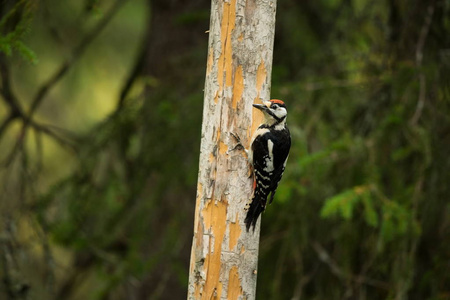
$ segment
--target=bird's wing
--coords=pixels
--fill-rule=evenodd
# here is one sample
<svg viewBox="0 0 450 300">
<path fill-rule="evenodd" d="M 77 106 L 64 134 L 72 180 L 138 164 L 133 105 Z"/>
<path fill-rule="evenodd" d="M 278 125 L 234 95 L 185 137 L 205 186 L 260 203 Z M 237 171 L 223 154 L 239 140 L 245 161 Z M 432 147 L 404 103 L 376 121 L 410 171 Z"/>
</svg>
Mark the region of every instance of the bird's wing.
<svg viewBox="0 0 450 300">
<path fill-rule="evenodd" d="M 271 185 L 272 178 L 273 174 L 273 161 L 269 154 L 269 144 L 267 134 L 266 134 L 256 137 L 252 144 L 253 160 L 254 172 L 256 183 L 254 194 L 257 195 L 261 205 L 265 207 L 267 197 L 269 192 L 262 187 L 264 186 L 266 187 Z"/>
<path fill-rule="evenodd" d="M 274 171 L 271 180 L 271 184 L 269 189 L 271 192 L 271 196 L 268 204 L 272 203 L 277 188 L 285 169 L 286 164 L 289 154 L 291 143 L 290 136 L 288 135 L 288 139 L 281 141 L 279 141 L 273 149 L 274 157 L 280 158 L 274 162 Z"/>
</svg>

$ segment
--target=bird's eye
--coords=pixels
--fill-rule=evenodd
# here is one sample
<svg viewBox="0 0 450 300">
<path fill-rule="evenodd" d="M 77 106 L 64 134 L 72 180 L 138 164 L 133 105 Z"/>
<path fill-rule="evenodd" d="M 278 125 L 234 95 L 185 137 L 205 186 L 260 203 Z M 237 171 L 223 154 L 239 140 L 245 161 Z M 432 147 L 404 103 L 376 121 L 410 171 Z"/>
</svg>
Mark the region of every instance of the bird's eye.
<svg viewBox="0 0 450 300">
<path fill-rule="evenodd" d="M 276 104 L 274 104 L 270 107 L 273 109 L 277 109 L 279 106 Z"/>
</svg>

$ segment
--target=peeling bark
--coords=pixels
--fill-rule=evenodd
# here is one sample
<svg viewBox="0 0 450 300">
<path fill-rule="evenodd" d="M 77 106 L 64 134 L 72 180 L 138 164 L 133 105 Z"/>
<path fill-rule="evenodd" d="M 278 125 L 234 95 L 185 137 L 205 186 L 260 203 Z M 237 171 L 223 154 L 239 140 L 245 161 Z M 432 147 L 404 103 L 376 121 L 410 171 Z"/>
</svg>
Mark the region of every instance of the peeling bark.
<svg viewBox="0 0 450 300">
<path fill-rule="evenodd" d="M 201 148 L 196 205 L 193 243 L 192 247 L 189 280 L 188 299 L 255 299 L 258 249 L 259 245 L 259 220 L 254 232 L 246 232 L 244 221 L 246 213 L 244 207 L 251 196 L 252 183 L 249 177 L 247 159 L 242 151 L 228 151 L 236 145 L 236 141 L 229 133 L 238 134 L 244 144 L 248 148 L 252 132 L 261 122 L 261 114 L 252 114 L 252 103 L 260 103 L 259 97 L 268 101 L 270 92 L 270 82 L 275 24 L 276 0 L 231 0 L 227 1 L 212 0 L 209 42 L 205 86 Z"/>
</svg>

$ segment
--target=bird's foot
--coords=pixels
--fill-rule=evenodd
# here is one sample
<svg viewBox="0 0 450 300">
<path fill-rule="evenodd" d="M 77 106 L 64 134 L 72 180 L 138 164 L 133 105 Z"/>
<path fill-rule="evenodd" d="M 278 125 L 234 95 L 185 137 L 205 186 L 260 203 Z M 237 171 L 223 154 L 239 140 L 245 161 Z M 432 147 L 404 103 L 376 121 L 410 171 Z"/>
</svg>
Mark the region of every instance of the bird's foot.
<svg viewBox="0 0 450 300">
<path fill-rule="evenodd" d="M 244 150 L 246 153 L 247 155 L 248 151 L 247 148 L 246 150 L 242 143 L 240 137 L 236 134 L 230 132 L 231 135 L 236 139 L 237 143 L 233 148 L 228 151 L 229 152 L 237 150 Z"/>
</svg>

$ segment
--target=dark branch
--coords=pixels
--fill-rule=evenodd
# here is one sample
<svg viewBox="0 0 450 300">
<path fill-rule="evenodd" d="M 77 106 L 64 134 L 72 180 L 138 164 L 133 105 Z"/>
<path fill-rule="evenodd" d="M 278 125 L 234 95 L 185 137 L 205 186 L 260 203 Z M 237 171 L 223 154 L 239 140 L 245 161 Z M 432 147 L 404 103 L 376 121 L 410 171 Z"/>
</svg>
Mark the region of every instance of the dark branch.
<svg viewBox="0 0 450 300">
<path fill-rule="evenodd" d="M 107 25 L 112 19 L 126 1 L 117 0 L 103 19 L 97 25 L 94 29 L 87 34 L 73 50 L 70 58 L 65 61 L 48 81 L 42 85 L 33 99 L 29 110 L 28 114 L 25 114 L 11 88 L 11 84 L 10 80 L 9 71 L 4 56 L 0 60 L 0 70 L 2 74 L 2 88 L 0 92 L 3 96 L 10 109 L 10 113 L 0 126 L 0 138 L 14 119 L 19 118 L 23 120 L 23 125 L 15 146 L 13 147 L 12 152 L 6 159 L 6 165 L 12 160 L 16 152 L 22 144 L 29 126 L 38 131 L 44 133 L 56 141 L 63 146 L 68 146 L 73 149 L 75 148 L 66 140 L 62 138 L 47 127 L 33 121 L 33 116 L 37 109 L 45 98 L 50 90 L 62 79 L 67 72 L 81 56 L 86 49 Z"/>
<path fill-rule="evenodd" d="M 2 88 L 1 87 L 0 92 L 3 97 L 4 102 L 8 105 L 10 111 L 8 116 L 4 120 L 0 126 L 0 141 L 10 124 L 16 119 L 21 119 L 23 122 L 23 126 L 21 134 L 20 134 L 15 147 L 13 147 L 13 153 L 9 155 L 7 161 L 12 159 L 17 148 L 24 138 L 26 128 L 30 126 L 34 129 L 47 135 L 63 146 L 73 149 L 75 148 L 69 141 L 62 138 L 52 131 L 46 126 L 39 124 L 31 119 L 31 115 L 26 115 L 24 111 L 20 105 L 17 97 L 13 91 L 10 78 L 10 72 L 4 56 L 3 54 L 0 58 L 0 68 Z"/>
<path fill-rule="evenodd" d="M 148 48 L 150 44 L 151 38 L 151 29 L 152 31 L 151 21 L 152 15 L 151 17 L 150 4 L 147 7 L 147 24 L 146 28 L 145 37 L 140 47 L 139 53 L 135 61 L 134 65 L 127 78 L 121 90 L 118 103 L 117 102 L 116 112 L 121 109 L 136 79 L 142 74 L 143 68 L 148 55 Z"/>
<path fill-rule="evenodd" d="M 25 116 L 17 98 L 12 90 L 10 78 L 10 72 L 6 60 L 5 55 L 1 53 L 0 58 L 0 66 L 1 80 L 2 86 L 0 92 L 3 97 L 4 102 L 8 105 L 10 111 L 8 116 L 5 119 L 0 126 L 0 141 L 2 136 L 13 120 L 22 116 Z"/>
<path fill-rule="evenodd" d="M 69 59 L 64 62 L 50 79 L 44 84 L 41 87 L 38 91 L 31 104 L 29 114 L 29 118 L 33 118 L 32 117 L 34 113 L 48 93 L 64 76 L 77 60 L 79 59 L 86 49 L 112 19 L 126 1 L 118 0 L 108 12 L 105 17 L 101 20 L 93 30 L 86 35 L 74 49 Z"/>
<path fill-rule="evenodd" d="M 350 280 L 355 282 L 364 284 L 372 286 L 381 289 L 385 290 L 389 290 L 391 286 L 387 283 L 376 279 L 369 278 L 365 276 L 361 275 L 354 275 L 343 270 L 331 257 L 328 253 L 321 245 L 321 244 L 316 241 L 312 242 L 312 247 L 318 255 L 319 260 L 326 264 L 330 269 L 331 272 L 337 277 L 345 281 Z"/>
</svg>

